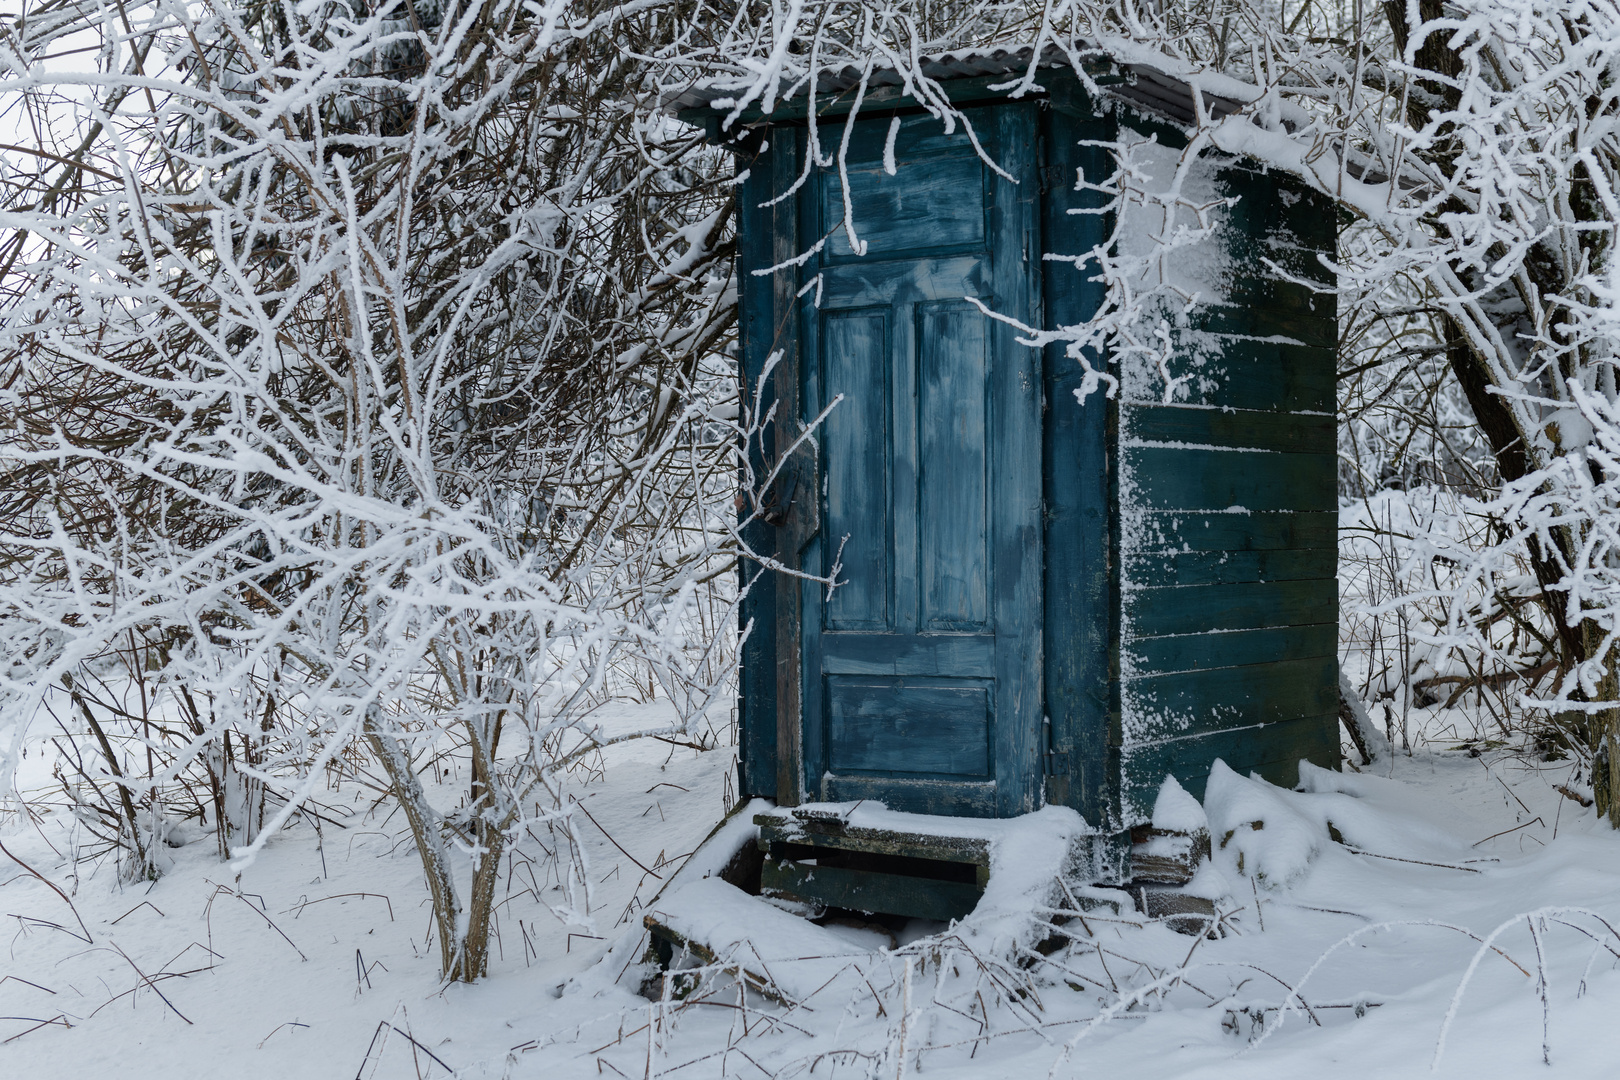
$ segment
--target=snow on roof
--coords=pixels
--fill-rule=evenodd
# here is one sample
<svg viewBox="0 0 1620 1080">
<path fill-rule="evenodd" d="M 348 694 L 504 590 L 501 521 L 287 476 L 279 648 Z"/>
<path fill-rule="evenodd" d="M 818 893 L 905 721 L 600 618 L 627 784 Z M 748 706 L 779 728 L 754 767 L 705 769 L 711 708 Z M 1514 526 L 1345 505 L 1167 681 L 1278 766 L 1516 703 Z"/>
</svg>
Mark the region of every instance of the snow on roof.
<svg viewBox="0 0 1620 1080">
<path fill-rule="evenodd" d="M 1095 67 L 1087 65 L 1087 74 L 1097 77 L 1108 76 L 1102 91 L 1113 97 L 1186 125 L 1196 121 L 1192 83 L 1151 64 L 1129 57 L 1130 50 L 1076 42 L 1072 52 L 1052 43 L 1043 48 L 1036 68 L 1072 67 L 1072 56 L 1097 62 Z M 921 58 L 916 72 L 935 82 L 1000 75 L 1017 76 L 1030 70 L 1033 45 L 963 49 Z M 665 109 L 672 114 L 689 110 L 710 109 L 730 111 L 736 96 L 752 86 L 752 74 L 711 79 L 665 99 Z M 1259 96 L 1261 90 L 1218 75 L 1223 93 L 1211 93 L 1208 74 L 1195 76 L 1201 88 L 1206 114 L 1214 120 L 1242 109 L 1245 102 Z M 823 70 L 814 81 L 817 96 L 836 96 L 861 84 L 863 70 L 851 64 L 837 70 Z M 873 70 L 866 80 L 868 88 L 905 85 L 905 75 L 893 68 Z M 803 94 L 807 80 L 803 78 L 777 100 L 791 103 Z"/>
</svg>

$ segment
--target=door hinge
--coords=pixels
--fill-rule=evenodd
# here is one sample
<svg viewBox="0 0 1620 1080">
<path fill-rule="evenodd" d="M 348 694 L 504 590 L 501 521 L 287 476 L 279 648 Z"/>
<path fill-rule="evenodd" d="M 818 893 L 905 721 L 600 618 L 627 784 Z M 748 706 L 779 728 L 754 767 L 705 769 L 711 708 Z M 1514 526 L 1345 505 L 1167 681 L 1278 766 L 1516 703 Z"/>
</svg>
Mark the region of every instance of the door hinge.
<svg viewBox="0 0 1620 1080">
<path fill-rule="evenodd" d="M 1070 776 L 1069 756 L 1066 752 L 1048 751 L 1045 756 L 1045 774 L 1051 776 Z"/>
</svg>

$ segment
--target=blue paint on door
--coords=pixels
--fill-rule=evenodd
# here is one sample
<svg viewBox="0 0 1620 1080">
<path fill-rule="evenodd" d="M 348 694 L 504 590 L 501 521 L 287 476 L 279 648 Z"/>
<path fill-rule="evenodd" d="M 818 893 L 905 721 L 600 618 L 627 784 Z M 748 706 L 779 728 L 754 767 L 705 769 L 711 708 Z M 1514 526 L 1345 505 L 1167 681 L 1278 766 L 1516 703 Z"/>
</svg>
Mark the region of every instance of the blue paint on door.
<svg viewBox="0 0 1620 1080">
<path fill-rule="evenodd" d="M 805 548 L 802 566 L 840 579 L 832 594 L 812 582 L 801 587 L 799 632 L 804 788 L 810 799 L 879 799 L 894 809 L 1004 817 L 1037 806 L 1041 773 L 1041 357 L 973 301 L 1029 324 L 1037 321 L 1039 277 L 1033 107 L 1004 107 L 968 113 L 982 145 L 1012 180 L 987 167 L 960 126 L 948 135 L 931 117 L 905 119 L 895 142 L 896 175 L 881 167 L 889 119 L 856 122 L 847 173 L 857 235 L 868 247 L 856 257 L 845 234 L 844 186 L 835 166 L 816 178 L 818 196 L 801 202 L 800 235 L 827 237 L 822 253 L 803 269 L 799 311 L 800 417 L 807 422 L 842 394 L 817 437 L 821 528 Z M 822 128 L 823 146 L 837 146 L 843 132 Z"/>
</svg>

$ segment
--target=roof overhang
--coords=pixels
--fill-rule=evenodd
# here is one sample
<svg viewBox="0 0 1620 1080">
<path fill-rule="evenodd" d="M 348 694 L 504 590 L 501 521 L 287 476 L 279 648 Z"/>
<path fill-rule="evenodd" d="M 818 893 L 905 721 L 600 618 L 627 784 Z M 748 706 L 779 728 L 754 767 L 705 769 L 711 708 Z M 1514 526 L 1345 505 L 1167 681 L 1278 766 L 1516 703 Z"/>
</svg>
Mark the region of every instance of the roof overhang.
<svg viewBox="0 0 1620 1080">
<path fill-rule="evenodd" d="M 1033 45 L 955 51 L 923 57 L 910 76 L 891 68 L 864 72 L 854 65 L 817 73 L 812 96 L 809 75 L 804 75 L 776 100 L 768 114 L 756 99 L 738 110 L 738 101 L 754 84 L 743 75 L 710 79 L 664 98 L 664 111 L 709 129 L 710 137 L 722 143 L 746 137 L 746 131 L 776 123 L 804 121 L 813 95 L 817 118 L 847 115 L 857 104 L 863 113 L 937 105 L 939 97 L 956 106 L 1048 93 L 1056 72 L 1079 70 L 1082 81 L 1097 93 L 1184 128 L 1197 123 L 1193 84 L 1145 63 L 1123 62 L 1099 47 L 1077 45 L 1071 50 L 1048 44 L 1035 61 Z M 1215 119 L 1244 109 L 1245 101 L 1202 90 L 1204 116 Z M 920 75 L 930 85 L 919 88 L 915 79 Z"/>
</svg>

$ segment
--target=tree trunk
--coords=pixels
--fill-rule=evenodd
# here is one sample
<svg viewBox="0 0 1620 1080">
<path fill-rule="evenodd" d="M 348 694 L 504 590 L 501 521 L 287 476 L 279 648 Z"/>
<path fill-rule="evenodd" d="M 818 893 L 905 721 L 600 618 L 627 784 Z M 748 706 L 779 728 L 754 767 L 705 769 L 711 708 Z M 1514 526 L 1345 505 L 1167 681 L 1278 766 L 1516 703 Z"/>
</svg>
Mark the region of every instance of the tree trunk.
<svg viewBox="0 0 1620 1080">
<path fill-rule="evenodd" d="M 1587 717 L 1587 728 L 1592 756 L 1592 781 L 1595 805 L 1600 817 L 1607 817 L 1612 828 L 1620 829 L 1620 703 L 1620 670 L 1620 645 L 1602 657 L 1603 673 L 1598 683 L 1596 699 L 1610 706 Z M 1583 626 L 1588 642 L 1589 651 L 1600 649 L 1604 635 L 1595 622 L 1589 620 Z"/>
<path fill-rule="evenodd" d="M 442 841 L 438 814 L 431 807 L 407 755 L 396 739 L 383 729 L 380 707 L 374 704 L 368 707 L 364 723 L 365 737 L 389 776 L 394 792 L 411 828 L 430 891 L 434 917 L 441 950 L 441 968 L 445 978 L 470 981 L 462 972 L 463 944 L 461 940 L 460 921 L 461 910 L 449 858 Z"/>
<path fill-rule="evenodd" d="M 466 924 L 462 925 L 463 906 L 455 884 L 452 856 L 443 841 L 439 814 L 431 806 L 407 754 L 396 739 L 383 728 L 378 707 L 374 705 L 367 712 L 363 733 L 390 778 L 391 786 L 411 828 L 430 891 L 441 954 L 441 973 L 447 981 L 473 982 L 487 974 L 489 940 L 501 857 L 504 853 L 505 833 L 502 822 L 491 820 L 487 784 L 475 783 L 474 794 L 487 793 L 474 804 L 481 812 L 475 820 L 473 833 L 478 844 Z"/>
</svg>

